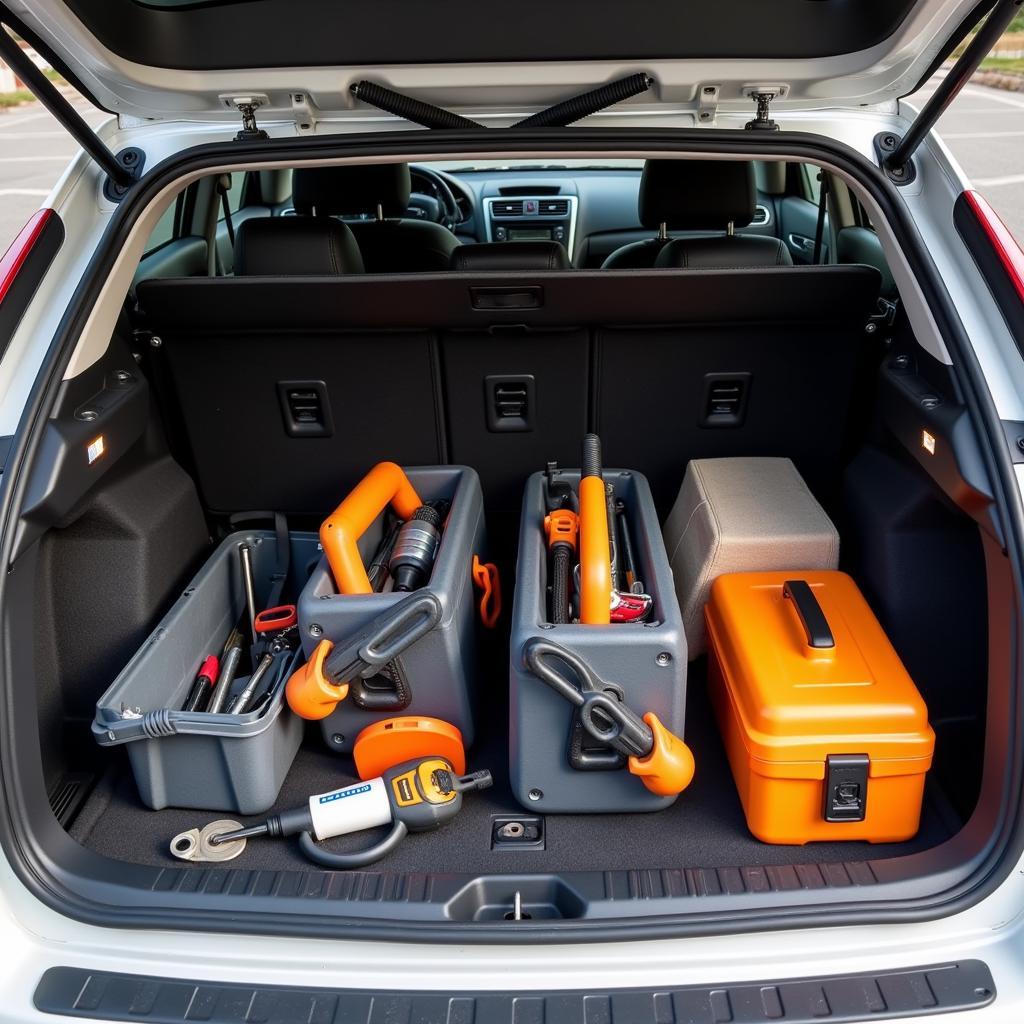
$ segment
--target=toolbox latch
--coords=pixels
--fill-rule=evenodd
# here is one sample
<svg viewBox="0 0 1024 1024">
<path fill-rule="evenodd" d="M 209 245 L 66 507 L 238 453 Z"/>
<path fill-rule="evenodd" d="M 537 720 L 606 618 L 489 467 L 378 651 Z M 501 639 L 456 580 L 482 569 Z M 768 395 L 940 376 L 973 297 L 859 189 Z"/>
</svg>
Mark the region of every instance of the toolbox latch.
<svg viewBox="0 0 1024 1024">
<path fill-rule="evenodd" d="M 870 760 L 868 755 L 860 754 L 827 755 L 826 760 L 823 818 L 828 822 L 858 822 L 865 820 L 868 779 Z"/>
</svg>

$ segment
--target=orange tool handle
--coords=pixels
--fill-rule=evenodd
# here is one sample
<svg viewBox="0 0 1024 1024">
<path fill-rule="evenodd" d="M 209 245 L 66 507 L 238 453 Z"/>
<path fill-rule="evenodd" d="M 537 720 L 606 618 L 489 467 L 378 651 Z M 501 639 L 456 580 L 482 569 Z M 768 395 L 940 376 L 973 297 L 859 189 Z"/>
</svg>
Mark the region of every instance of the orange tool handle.
<svg viewBox="0 0 1024 1024">
<path fill-rule="evenodd" d="M 496 625 L 502 611 L 502 598 L 499 572 L 497 566 L 493 563 L 485 563 L 481 562 L 478 555 L 474 554 L 472 568 L 472 576 L 474 583 L 481 591 L 479 610 L 481 621 L 486 628 L 493 629 Z"/>
<path fill-rule="evenodd" d="M 587 476 L 580 479 L 579 492 L 580 505 L 579 524 L 580 552 L 580 622 L 587 624 L 606 624 L 610 623 L 611 588 L 610 543 L 605 485 L 601 476 Z"/>
<path fill-rule="evenodd" d="M 307 662 L 292 674 L 286 686 L 286 699 L 292 711 L 301 718 L 309 720 L 320 720 L 329 716 L 340 701 L 344 700 L 349 690 L 348 682 L 336 686 L 325 677 L 324 662 L 334 648 L 332 642 L 325 639 L 320 642 Z"/>
<path fill-rule="evenodd" d="M 546 515 L 544 521 L 544 526 L 547 536 L 549 549 L 558 543 L 569 543 L 574 553 L 578 550 L 578 541 L 580 529 L 579 518 L 575 512 L 569 509 L 556 509 Z"/>
<path fill-rule="evenodd" d="M 423 503 L 401 467 L 392 462 L 383 462 L 376 465 L 350 493 L 320 528 L 320 540 L 338 590 L 342 594 L 369 594 L 373 592 L 356 542 L 389 504 L 400 518 L 408 520 Z"/>
<path fill-rule="evenodd" d="M 668 731 L 653 712 L 647 712 L 642 719 L 653 732 L 653 748 L 646 757 L 629 756 L 628 761 L 629 772 L 639 777 L 648 790 L 659 796 L 677 796 L 691 783 L 695 770 L 695 761 L 691 750 L 681 738 Z"/>
</svg>

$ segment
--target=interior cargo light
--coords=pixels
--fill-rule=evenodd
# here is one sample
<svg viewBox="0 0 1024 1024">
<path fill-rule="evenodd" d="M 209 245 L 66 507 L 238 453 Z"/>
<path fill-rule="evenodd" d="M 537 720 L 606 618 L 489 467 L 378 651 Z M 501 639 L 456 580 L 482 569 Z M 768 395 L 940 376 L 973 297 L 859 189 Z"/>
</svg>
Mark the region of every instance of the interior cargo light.
<svg viewBox="0 0 1024 1024">
<path fill-rule="evenodd" d="M 984 197 L 974 190 L 966 190 L 963 196 L 983 229 L 993 249 L 997 254 L 1019 297 L 1024 301 L 1024 252 L 1017 241 Z"/>
<path fill-rule="evenodd" d="M 12 243 L 0 261 L 0 302 L 3 301 L 54 211 L 48 207 L 35 212 Z"/>
<path fill-rule="evenodd" d="M 105 440 L 102 434 L 88 444 L 87 451 L 88 464 L 90 465 L 103 455 L 105 451 Z"/>
</svg>

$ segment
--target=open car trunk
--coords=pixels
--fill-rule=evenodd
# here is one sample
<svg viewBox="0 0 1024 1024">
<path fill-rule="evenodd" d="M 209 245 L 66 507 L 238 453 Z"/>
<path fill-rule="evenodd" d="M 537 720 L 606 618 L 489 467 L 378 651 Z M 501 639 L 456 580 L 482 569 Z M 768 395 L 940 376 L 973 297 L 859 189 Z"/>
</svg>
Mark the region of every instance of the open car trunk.
<svg viewBox="0 0 1024 1024">
<path fill-rule="evenodd" d="M 60 408 L 73 411 L 100 394 L 101 423 L 78 420 L 78 434 L 103 432 L 118 450 L 99 485 L 82 494 L 67 478 L 35 497 L 10 582 L 20 599 L 6 604 L 25 687 L 16 696 L 24 758 L 37 761 L 52 815 L 41 833 L 60 871 L 93 873 L 111 885 L 179 897 L 193 909 L 297 910 L 323 917 L 471 923 L 506 921 L 517 892 L 528 918 L 581 920 L 791 905 L 809 907 L 917 892 L 982 855 L 1000 811 L 995 791 L 1007 745 L 1004 684 L 989 663 L 989 637 L 1007 613 L 1005 562 L 976 491 L 950 453 L 937 473 L 920 431 L 951 445 L 964 415 L 950 371 L 918 346 L 901 311 L 891 324 L 877 314 L 878 272 L 862 266 L 709 271 L 491 273 L 321 279 L 222 278 L 150 281 L 139 285 L 134 330 L 120 326 L 101 361 L 65 386 Z M 482 638 L 471 768 L 490 768 L 494 788 L 469 796 L 456 821 L 407 841 L 365 872 L 330 873 L 311 867 L 293 840 L 252 841 L 238 858 L 224 865 L 186 865 L 169 854 L 171 836 L 223 815 L 178 808 L 151 811 L 141 801 L 123 748 L 101 749 L 89 735 L 96 702 L 241 514 L 264 508 L 286 513 L 293 531 L 312 531 L 363 473 L 383 457 L 404 465 L 467 464 L 481 476 L 491 556 L 501 569 L 507 610 L 513 600 L 521 497 L 526 477 L 552 459 L 572 467 L 587 428 L 604 438 L 606 463 L 644 473 L 663 521 L 690 459 L 735 456 L 789 456 L 840 531 L 840 564 L 862 588 L 927 704 L 937 741 L 918 833 L 903 843 L 821 842 L 800 846 L 769 846 L 750 835 L 708 699 L 705 657 L 689 664 L 685 735 L 698 763 L 695 780 L 669 810 L 643 814 L 538 814 L 516 801 L 509 783 L 509 616 Z M 356 779 L 350 758 L 333 753 L 317 725 L 310 723 L 275 807 L 284 810 Z M 529 379 L 538 399 L 528 429 L 503 433 L 487 426 L 494 378 Z M 695 412 L 707 404 L 708 376 L 740 376 L 749 390 L 744 417 L 728 429 L 707 429 Z M 326 437 L 289 433 L 281 382 L 312 382 L 320 386 L 321 416 L 335 425 Z M 487 290 L 545 295 L 537 309 L 490 310 L 483 325 L 469 297 Z M 293 560 L 284 598 L 295 601 L 317 559 Z M 498 828 L 521 821 L 531 842 L 501 842 Z M 336 851 L 367 845 L 362 834 L 333 841 Z"/>
</svg>

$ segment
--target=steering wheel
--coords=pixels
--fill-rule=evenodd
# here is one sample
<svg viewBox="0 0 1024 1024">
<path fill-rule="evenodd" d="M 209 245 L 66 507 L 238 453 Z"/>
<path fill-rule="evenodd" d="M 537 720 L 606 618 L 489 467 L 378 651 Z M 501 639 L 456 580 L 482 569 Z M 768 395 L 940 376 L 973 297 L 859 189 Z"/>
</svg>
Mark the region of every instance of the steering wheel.
<svg viewBox="0 0 1024 1024">
<path fill-rule="evenodd" d="M 420 165 L 416 165 L 411 169 L 414 175 L 426 179 L 433 191 L 435 203 L 425 207 L 428 218 L 452 231 L 464 219 L 451 187 L 442 175 L 430 168 Z"/>
</svg>

